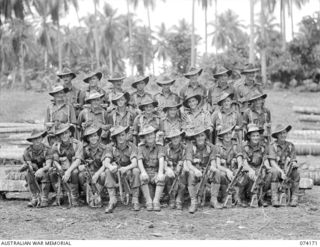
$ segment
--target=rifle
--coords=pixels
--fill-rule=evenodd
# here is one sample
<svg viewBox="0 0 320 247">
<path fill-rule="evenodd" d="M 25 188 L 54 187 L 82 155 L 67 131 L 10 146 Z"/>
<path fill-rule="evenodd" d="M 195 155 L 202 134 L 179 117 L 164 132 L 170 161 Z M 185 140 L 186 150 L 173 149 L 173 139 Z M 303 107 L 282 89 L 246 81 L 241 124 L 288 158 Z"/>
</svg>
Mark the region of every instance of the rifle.
<svg viewBox="0 0 320 247">
<path fill-rule="evenodd" d="M 177 185 L 180 180 L 180 179 L 182 172 L 183 168 L 181 165 L 180 168 L 179 172 L 176 176 L 172 184 L 168 193 L 170 197 L 172 194 L 172 192 L 174 192 L 174 196 L 177 192 L 178 187 Z M 177 166 L 179 166 L 178 164 Z"/>
<path fill-rule="evenodd" d="M 92 176 L 88 167 L 91 164 L 95 162 L 96 161 L 90 160 L 81 160 L 85 163 L 84 165 L 86 173 L 86 186 L 87 190 L 86 191 L 86 200 L 89 206 L 92 207 L 102 207 L 101 192 L 98 188 L 96 184 L 92 182 Z"/>
<path fill-rule="evenodd" d="M 206 193 L 205 192 L 206 186 L 208 175 L 207 175 L 209 171 L 210 165 L 210 158 L 207 163 L 205 168 L 204 173 L 200 181 L 198 188 L 196 192 L 196 197 L 200 203 L 201 206 L 204 206 L 205 202 L 205 197 Z"/>
<path fill-rule="evenodd" d="M 59 207 L 60 205 L 61 196 L 63 196 L 62 191 L 61 185 L 63 185 L 67 193 L 68 199 L 69 207 L 72 207 L 71 193 L 71 189 L 68 183 L 64 182 L 63 181 L 62 179 L 64 175 L 64 172 L 60 165 L 57 161 L 53 161 L 53 165 L 55 169 L 58 176 L 58 185 L 57 200 Z"/>
<path fill-rule="evenodd" d="M 121 175 L 119 170 L 118 172 L 117 170 L 118 185 L 119 187 L 120 199 L 123 205 L 128 205 L 130 200 L 131 189 L 129 184 L 126 178 Z M 113 163 L 113 164 L 118 166 L 119 167 L 120 167 L 120 163 Z M 125 195 L 123 192 L 124 189 Z"/>
<path fill-rule="evenodd" d="M 36 179 L 34 170 L 33 169 L 30 161 L 25 161 L 26 163 L 27 169 L 28 175 L 29 173 L 30 180 L 28 181 L 28 185 L 31 192 L 32 192 L 31 189 L 32 186 L 35 186 L 35 190 L 37 190 L 36 194 L 37 200 L 36 208 L 37 207 L 39 207 L 41 203 L 41 198 L 40 194 L 41 192 L 41 188 L 38 183 L 37 179 Z"/>
<path fill-rule="evenodd" d="M 232 204 L 232 193 L 234 189 L 234 187 L 238 181 L 240 177 L 241 173 L 242 175 L 243 166 L 239 166 L 235 175 L 229 184 L 226 193 L 227 191 L 227 195 L 228 194 L 226 199 L 224 203 L 224 207 L 230 208 Z"/>
<path fill-rule="evenodd" d="M 263 158 L 262 163 L 259 168 L 258 173 L 254 182 L 251 188 L 251 193 L 253 193 L 250 205 L 250 207 L 258 207 L 258 202 L 262 193 L 262 190 L 261 192 L 262 187 L 260 185 L 260 181 L 262 176 L 262 172 L 264 165 L 266 158 L 267 160 L 267 155 L 264 155 Z M 259 198 L 257 195 L 259 192 Z"/>
<path fill-rule="evenodd" d="M 290 201 L 290 196 L 291 198 L 290 192 L 290 188 L 289 184 L 291 179 L 290 178 L 293 168 L 293 162 L 289 159 L 291 158 L 287 157 L 286 162 L 284 166 L 285 176 L 286 174 L 286 179 L 283 180 L 280 185 L 279 190 L 280 191 L 282 192 L 280 196 L 280 203 L 282 206 L 286 206 Z"/>
</svg>

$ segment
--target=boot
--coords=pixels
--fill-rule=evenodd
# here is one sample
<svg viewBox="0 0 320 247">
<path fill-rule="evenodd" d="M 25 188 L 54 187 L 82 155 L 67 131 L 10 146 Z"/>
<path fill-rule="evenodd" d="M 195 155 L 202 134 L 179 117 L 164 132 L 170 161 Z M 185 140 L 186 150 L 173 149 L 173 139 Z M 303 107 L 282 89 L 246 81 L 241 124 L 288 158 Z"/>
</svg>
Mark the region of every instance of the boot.
<svg viewBox="0 0 320 247">
<path fill-rule="evenodd" d="M 62 202 L 63 197 L 62 190 L 60 195 L 59 196 L 58 191 L 59 184 L 57 183 L 52 183 L 52 186 L 56 194 L 55 200 L 52 204 L 51 206 L 60 206 Z"/>
<path fill-rule="evenodd" d="M 161 186 L 157 185 L 156 188 L 155 194 L 153 202 L 153 210 L 156 211 L 161 211 L 160 198 L 164 189 L 164 186 Z"/>
<path fill-rule="evenodd" d="M 278 188 L 279 190 L 279 183 L 277 182 L 272 182 L 271 185 L 271 202 L 273 207 L 278 207 L 280 206 L 279 201 Z"/>
<path fill-rule="evenodd" d="M 132 200 L 133 210 L 135 211 L 139 211 L 140 209 L 139 198 L 138 200 L 139 196 L 139 187 L 135 188 L 132 188 Z"/>
<path fill-rule="evenodd" d="M 211 196 L 210 203 L 211 207 L 218 209 L 222 209 L 222 206 L 218 202 L 217 198 L 219 193 L 220 185 L 221 184 L 217 184 L 211 183 Z"/>
<path fill-rule="evenodd" d="M 49 197 L 50 184 L 48 183 L 42 183 L 41 186 L 42 191 L 41 194 L 41 202 L 40 207 L 48 207 L 48 195 Z"/>
<path fill-rule="evenodd" d="M 184 193 L 185 189 L 185 186 L 183 185 L 179 185 L 178 191 L 176 199 L 176 209 L 178 210 L 182 210 L 183 200 Z"/>
<path fill-rule="evenodd" d="M 296 207 L 298 204 L 298 194 L 299 186 L 299 182 L 293 182 L 291 190 L 292 191 L 292 195 L 290 205 L 292 207 Z"/>
<path fill-rule="evenodd" d="M 108 206 L 105 211 L 105 213 L 112 213 L 114 209 L 116 206 L 117 202 L 116 193 L 116 189 L 114 188 L 108 188 L 107 191 L 108 189 L 109 198 L 109 202 Z"/>
<path fill-rule="evenodd" d="M 176 207 L 175 195 L 172 195 L 171 193 L 169 201 L 169 206 L 171 209 L 175 209 Z"/>
<path fill-rule="evenodd" d="M 73 207 L 77 207 L 80 206 L 79 199 L 79 191 L 78 184 L 76 184 L 70 183 L 69 186 L 71 190 L 71 202 Z"/>
<path fill-rule="evenodd" d="M 298 196 L 296 195 L 292 195 L 291 201 L 290 204 L 291 207 L 296 207 L 298 204 Z"/>
<path fill-rule="evenodd" d="M 152 211 L 153 209 L 153 205 L 152 200 L 150 196 L 150 193 L 148 184 L 145 184 L 141 186 L 141 189 L 146 201 L 146 205 L 147 211 Z"/>
<path fill-rule="evenodd" d="M 192 186 L 188 186 L 189 196 L 190 194 L 191 203 L 189 209 L 189 213 L 193 214 L 194 213 L 197 211 L 197 204 L 196 193 L 195 186 L 191 185 Z"/>
<path fill-rule="evenodd" d="M 235 195 L 235 199 L 237 206 L 245 208 L 249 206 L 245 199 L 244 198 L 244 193 L 243 188 L 239 187 L 235 187 L 236 192 Z"/>
<path fill-rule="evenodd" d="M 267 192 L 262 192 L 260 201 L 260 205 L 264 207 L 268 207 L 268 203 L 264 200 L 266 193 Z"/>
<path fill-rule="evenodd" d="M 227 192 L 227 187 L 229 186 L 225 185 L 220 185 L 222 197 L 221 198 L 221 202 L 223 203 L 221 203 L 223 206 L 226 200 L 228 195 Z"/>
<path fill-rule="evenodd" d="M 27 207 L 38 207 L 40 203 L 40 199 L 39 195 L 33 194 L 32 195 L 31 200 L 32 201 L 28 202 Z"/>
</svg>

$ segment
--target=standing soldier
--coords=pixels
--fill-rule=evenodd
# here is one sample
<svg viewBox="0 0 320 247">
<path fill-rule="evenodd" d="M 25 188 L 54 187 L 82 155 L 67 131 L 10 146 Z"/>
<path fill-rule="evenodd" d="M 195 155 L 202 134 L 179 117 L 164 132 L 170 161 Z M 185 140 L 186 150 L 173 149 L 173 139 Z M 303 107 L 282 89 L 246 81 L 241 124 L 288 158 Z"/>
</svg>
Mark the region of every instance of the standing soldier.
<svg viewBox="0 0 320 247">
<path fill-rule="evenodd" d="M 244 165 L 244 169 L 248 174 L 244 176 L 244 180 L 242 184 L 239 189 L 239 194 L 241 197 L 241 205 L 245 207 L 247 206 L 244 196 L 246 194 L 251 194 L 251 206 L 253 206 L 253 199 L 251 191 L 255 181 L 257 180 L 257 186 L 256 193 L 259 193 L 261 189 L 260 201 L 259 203 L 263 206 L 269 206 L 264 200 L 264 196 L 270 187 L 271 177 L 271 168 L 267 159 L 268 151 L 268 147 L 265 146 L 265 143 L 261 142 L 261 136 L 264 130 L 260 128 L 254 124 L 248 124 L 248 130 L 246 136 L 247 142 L 243 143 L 242 151 L 244 160 L 243 165 Z M 258 174 L 260 170 L 261 174 Z"/>
<path fill-rule="evenodd" d="M 55 134 L 57 138 L 57 142 L 52 146 L 48 156 L 49 163 L 56 169 L 51 169 L 49 175 L 55 191 L 58 192 L 61 185 L 58 184 L 59 179 L 58 176 L 62 175 L 61 179 L 63 183 L 67 183 L 70 188 L 71 192 L 71 198 L 72 206 L 79 206 L 79 171 L 78 167 L 83 159 L 83 146 L 81 142 L 77 140 L 72 137 L 74 133 L 75 129 L 72 125 L 67 123 L 65 124 L 60 124 L 56 130 Z M 55 205 L 61 205 L 57 196 L 56 200 Z"/>
<path fill-rule="evenodd" d="M 31 194 L 31 200 L 28 204 L 28 207 L 34 207 L 38 206 L 43 207 L 48 207 L 48 197 L 50 186 L 48 171 L 50 166 L 46 160 L 49 149 L 49 147 L 42 143 L 44 137 L 45 137 L 48 132 L 44 131 L 33 130 L 30 137 L 27 138 L 27 141 L 33 143 L 29 146 L 28 146 L 24 152 L 23 157 L 24 165 L 18 170 L 21 172 L 27 171 L 25 178 L 27 182 L 29 191 Z M 40 186 L 38 181 L 41 181 Z"/>
<path fill-rule="evenodd" d="M 53 89 L 49 94 L 54 97 L 53 103 L 47 109 L 45 121 L 45 126 L 46 126 L 48 130 L 55 127 L 61 123 L 67 123 L 76 124 L 76 118 L 75 111 L 72 105 L 65 103 L 65 93 L 69 90 L 60 85 L 56 85 Z"/>
<path fill-rule="evenodd" d="M 87 193 L 87 201 L 90 205 L 88 206 L 97 207 L 101 206 L 101 197 L 98 202 L 91 200 L 89 190 L 85 190 L 85 185 L 88 186 L 93 183 L 96 187 L 97 182 L 102 188 L 104 186 L 106 179 L 105 169 L 102 164 L 102 157 L 105 151 L 106 146 L 102 144 L 100 139 L 101 135 L 102 129 L 93 125 L 86 128 L 83 135 L 83 139 L 86 144 L 84 144 L 84 148 L 83 153 L 85 164 L 87 167 L 86 171 L 79 174 L 79 180 L 81 188 Z M 89 177 L 92 177 L 92 181 L 89 181 Z M 90 175 L 85 173 L 90 171 Z M 92 193 L 97 193 L 97 191 L 92 191 Z M 100 189 L 97 187 L 98 191 Z"/>
<path fill-rule="evenodd" d="M 139 108 L 141 112 L 135 119 L 133 125 L 134 143 L 136 144 L 138 143 L 138 139 L 137 137 L 145 125 L 149 125 L 153 126 L 156 130 L 161 130 L 160 134 L 158 132 L 157 136 L 158 136 L 164 133 L 161 133 L 163 128 L 162 129 L 160 118 L 156 113 L 155 115 L 154 108 L 158 106 L 158 102 L 154 101 L 151 97 L 149 97 L 142 100 L 139 106 Z M 157 137 L 157 141 L 160 141 L 160 137 Z"/>
<path fill-rule="evenodd" d="M 216 149 L 214 145 L 210 143 L 208 138 L 210 131 L 207 127 L 199 124 L 198 126 L 186 133 L 186 137 L 194 139 L 192 142 L 187 143 L 185 155 L 185 164 L 188 171 L 187 175 L 188 179 L 188 189 L 191 201 L 191 204 L 189 208 L 189 213 L 193 214 L 197 211 L 198 203 L 198 199 L 199 183 L 200 178 L 202 177 L 204 185 L 203 188 L 205 194 L 205 189 L 209 175 L 208 173 L 207 166 L 211 167 L 215 166 L 216 154 Z M 216 197 L 218 193 L 217 187 L 213 187 L 211 191 L 211 203 L 215 208 L 218 207 L 217 199 Z"/>
<path fill-rule="evenodd" d="M 225 92 L 233 93 L 234 96 L 234 90 L 233 86 L 229 84 L 230 80 L 229 81 L 229 77 L 232 73 L 232 71 L 225 68 L 226 67 L 220 66 L 216 66 L 213 73 L 213 78 L 216 80 L 216 84 L 209 89 L 208 96 L 208 102 L 211 107 L 211 112 L 213 112 L 218 108 L 217 99 L 218 101 L 220 95 Z"/>
<path fill-rule="evenodd" d="M 116 126 L 111 129 L 111 138 L 113 139 L 112 144 L 108 146 L 102 158 L 103 164 L 106 169 L 106 186 L 110 197 L 109 204 L 105 211 L 107 213 L 112 213 L 117 203 L 116 192 L 116 188 L 117 172 L 119 172 L 118 180 L 122 178 L 126 184 L 128 180 L 132 181 L 130 187 L 131 187 L 132 197 L 133 211 L 139 211 L 140 207 L 138 199 L 139 197 L 140 177 L 140 171 L 137 164 L 137 150 L 136 146 L 132 143 L 127 141 L 127 134 L 129 130 L 129 126 L 125 127 L 121 126 Z M 118 183 L 122 183 L 120 180 Z"/>
<path fill-rule="evenodd" d="M 166 138 L 170 142 L 165 146 L 165 150 L 166 156 L 165 155 L 166 164 L 165 168 L 166 182 L 166 186 L 167 190 L 170 194 L 169 195 L 169 205 L 171 209 L 177 208 L 178 210 L 182 210 L 183 200 L 186 184 L 187 184 L 186 179 L 185 171 L 183 167 L 185 152 L 185 147 L 182 142 L 185 133 L 178 129 L 172 129 L 166 133 Z M 174 185 L 174 180 L 177 180 L 176 184 Z"/>
<path fill-rule="evenodd" d="M 131 100 L 130 105 L 136 110 L 143 100 L 149 98 L 147 99 L 152 98 L 152 95 L 144 90 L 149 81 L 149 76 L 145 77 L 141 77 L 141 75 L 139 78 L 138 76 L 132 84 L 132 87 L 136 89 L 136 90 L 131 96 Z"/>
<path fill-rule="evenodd" d="M 116 107 L 112 102 L 113 101 L 115 96 L 121 93 L 124 93 L 124 91 L 122 87 L 124 79 L 126 78 L 125 76 L 119 73 L 115 73 L 112 77 L 107 80 L 112 83 L 113 87 L 110 90 L 106 97 L 107 98 L 107 102 L 110 104 L 107 112 L 109 113 L 110 112 Z"/>
<path fill-rule="evenodd" d="M 280 206 L 278 196 L 279 189 L 284 189 L 279 187 L 280 180 L 284 186 L 289 186 L 289 199 L 291 196 L 290 206 L 295 207 L 298 205 L 298 192 L 299 188 L 300 176 L 298 169 L 298 166 L 296 158 L 295 147 L 293 143 L 286 141 L 287 133 L 292 129 L 292 125 L 285 126 L 280 124 L 276 126 L 276 127 L 271 136 L 276 139 L 270 146 L 270 152 L 269 157 L 273 172 L 272 173 L 272 181 L 271 185 L 272 199 L 272 206 L 276 207 Z"/>
<path fill-rule="evenodd" d="M 103 95 L 102 102 L 100 103 L 104 104 L 108 104 L 107 94 L 106 93 L 103 89 L 98 86 L 98 82 L 100 81 L 102 77 L 102 73 L 100 72 L 95 72 L 88 74 L 83 80 L 86 84 L 90 84 L 89 85 L 86 91 L 82 91 L 80 95 L 80 104 L 82 108 L 85 103 L 85 99 L 88 98 L 92 91 L 93 92 L 98 92 Z"/>
<path fill-rule="evenodd" d="M 76 116 L 77 118 L 81 109 L 80 106 L 80 98 L 81 90 L 77 89 L 72 83 L 72 81 L 75 77 L 76 79 L 76 74 L 72 72 L 69 68 L 64 68 L 61 73 L 57 74 L 57 75 L 63 82 L 64 88 L 68 89 L 67 93 L 66 94 L 66 103 L 73 106 L 75 110 Z"/>
<path fill-rule="evenodd" d="M 141 189 L 146 200 L 146 206 L 148 211 L 161 211 L 160 202 L 160 198 L 162 194 L 165 184 L 165 177 L 164 173 L 165 161 L 165 153 L 164 149 L 162 145 L 156 143 L 156 133 L 157 129 L 150 125 L 147 125 L 142 128 L 139 134 L 140 138 L 144 138 L 144 142 L 138 148 L 138 166 L 140 170 L 141 174 Z M 149 186 L 156 185 L 154 198 L 152 201 L 150 193 Z"/>
<path fill-rule="evenodd" d="M 93 125 L 100 127 L 103 131 L 102 136 L 103 141 L 107 141 L 108 137 L 108 133 L 111 126 L 111 125 L 107 123 L 108 121 L 108 115 L 106 111 L 101 105 L 101 100 L 104 95 L 100 93 L 95 91 L 91 91 L 91 92 L 87 97 L 85 101 L 88 104 L 90 104 L 90 106 L 84 108 L 80 113 L 78 119 L 78 126 L 82 128 L 82 132 L 85 132 L 84 131 L 88 126 Z"/>
</svg>

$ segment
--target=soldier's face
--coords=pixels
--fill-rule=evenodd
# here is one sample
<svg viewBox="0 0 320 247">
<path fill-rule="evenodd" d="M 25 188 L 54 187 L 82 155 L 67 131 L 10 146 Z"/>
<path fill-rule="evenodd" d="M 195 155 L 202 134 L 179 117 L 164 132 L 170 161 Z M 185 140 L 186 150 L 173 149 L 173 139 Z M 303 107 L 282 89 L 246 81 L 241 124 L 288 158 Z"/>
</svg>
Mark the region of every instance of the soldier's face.
<svg viewBox="0 0 320 247">
<path fill-rule="evenodd" d="M 64 85 L 67 85 L 70 81 L 71 83 L 72 77 L 72 75 L 66 75 L 62 77 L 62 78 Z"/>
<path fill-rule="evenodd" d="M 177 108 L 169 108 L 168 111 L 168 116 L 172 118 L 175 118 L 177 114 L 178 110 Z"/>
<path fill-rule="evenodd" d="M 191 98 L 188 100 L 188 104 L 191 109 L 193 109 L 197 108 L 198 104 L 199 104 L 198 100 L 194 97 L 195 98 Z"/>
<path fill-rule="evenodd" d="M 228 109 L 232 108 L 231 107 L 231 105 L 232 101 L 230 97 L 227 97 L 226 99 L 222 101 L 222 104 L 223 108 Z"/>
<path fill-rule="evenodd" d="M 99 106 L 101 103 L 101 98 L 96 98 L 98 99 L 92 99 L 91 101 L 91 105 L 94 107 Z"/>
<path fill-rule="evenodd" d="M 253 103 L 255 106 L 256 107 L 262 107 L 263 103 L 263 99 L 261 98 L 259 98 L 255 100 L 254 99 Z"/>
<path fill-rule="evenodd" d="M 114 88 L 121 89 L 123 82 L 122 80 L 118 81 L 113 82 Z"/>
<path fill-rule="evenodd" d="M 66 130 L 65 132 L 61 133 L 58 137 L 61 141 L 61 142 L 65 143 L 68 142 L 71 136 L 71 134 L 70 130 Z"/>
<path fill-rule="evenodd" d="M 180 144 L 181 140 L 181 136 L 180 135 L 172 138 L 171 139 L 172 144 L 176 146 Z"/>
<path fill-rule="evenodd" d="M 198 81 L 198 74 L 194 74 L 196 75 L 189 76 L 190 83 L 197 83 Z"/>
<path fill-rule="evenodd" d="M 99 84 L 98 83 L 99 80 L 97 76 L 94 76 L 90 78 L 89 81 L 89 86 L 91 87 L 95 87 Z"/>
<path fill-rule="evenodd" d="M 277 135 L 279 136 L 277 136 L 279 141 L 285 141 L 287 137 L 287 131 L 285 130 L 281 132 Z"/>
<path fill-rule="evenodd" d="M 155 143 L 156 138 L 156 134 L 154 132 L 146 135 L 145 136 L 145 140 L 147 144 L 151 144 Z"/>
<path fill-rule="evenodd" d="M 41 137 L 37 138 L 36 138 L 32 140 L 31 141 L 34 147 L 35 146 L 39 146 L 42 142 L 43 138 Z"/>
<path fill-rule="evenodd" d="M 126 99 L 124 96 L 122 97 L 117 101 L 117 105 L 120 107 L 124 106 L 126 103 Z"/>
<path fill-rule="evenodd" d="M 144 90 L 144 89 L 146 85 L 147 84 L 143 81 L 139 82 L 137 85 L 137 89 L 140 91 Z"/>
<path fill-rule="evenodd" d="M 229 132 L 223 135 L 223 140 L 226 142 L 230 142 L 232 137 L 232 133 L 230 130 Z"/>
<path fill-rule="evenodd" d="M 58 92 L 54 94 L 55 101 L 63 101 L 65 96 L 65 93 L 62 91 Z"/>
<path fill-rule="evenodd" d="M 98 142 L 99 138 L 99 137 L 98 133 L 95 133 L 91 134 L 88 138 L 89 143 L 92 144 L 96 144 Z"/>
<path fill-rule="evenodd" d="M 169 91 L 170 89 L 170 85 L 163 85 L 162 87 L 163 91 Z"/>
<path fill-rule="evenodd" d="M 144 111 L 147 113 L 152 113 L 154 110 L 154 106 L 152 104 L 148 104 L 150 105 L 147 105 L 144 107 Z"/>
<path fill-rule="evenodd" d="M 126 141 L 127 135 L 125 131 L 121 133 L 116 136 L 117 143 L 120 144 L 124 143 Z"/>
<path fill-rule="evenodd" d="M 259 132 L 252 132 L 250 135 L 250 141 L 254 144 L 258 144 L 260 142 L 261 136 Z"/>
<path fill-rule="evenodd" d="M 249 73 L 247 74 L 246 75 L 246 81 L 249 82 L 253 82 L 256 76 L 256 73 Z"/>
<path fill-rule="evenodd" d="M 221 85 L 226 83 L 228 79 L 228 77 L 227 73 L 220 75 L 217 79 L 219 84 Z"/>
<path fill-rule="evenodd" d="M 206 135 L 204 132 L 199 134 L 195 137 L 197 145 L 204 145 L 204 144 L 206 140 Z"/>
</svg>

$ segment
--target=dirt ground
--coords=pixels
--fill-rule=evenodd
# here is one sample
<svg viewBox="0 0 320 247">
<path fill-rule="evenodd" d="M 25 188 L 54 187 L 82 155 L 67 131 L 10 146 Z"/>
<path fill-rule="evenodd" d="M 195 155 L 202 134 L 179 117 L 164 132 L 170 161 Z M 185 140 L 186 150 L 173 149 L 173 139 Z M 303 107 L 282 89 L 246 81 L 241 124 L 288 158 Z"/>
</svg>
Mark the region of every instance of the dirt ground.
<svg viewBox="0 0 320 247">
<path fill-rule="evenodd" d="M 77 239 L 81 240 L 88 239 L 100 239 L 104 240 L 119 239 L 168 239 L 172 240 L 179 239 L 211 239 L 215 240 L 262 239 L 268 240 L 273 239 L 285 239 L 289 240 L 300 239 L 319 239 L 320 225 L 320 187 L 316 186 L 301 197 L 300 204 L 297 208 L 285 207 L 276 209 L 271 207 L 254 209 L 248 208 L 238 208 L 218 210 L 206 206 L 193 215 L 188 213 L 186 205 L 183 211 L 171 210 L 163 207 L 161 212 L 148 212 L 144 209 L 138 212 L 131 211 L 129 206 L 118 206 L 113 214 L 104 214 L 104 208 L 91 208 L 85 207 L 67 209 L 62 207 L 38 208 L 26 208 L 27 201 L 17 200 L 0 200 L 0 239 Z"/>
</svg>

